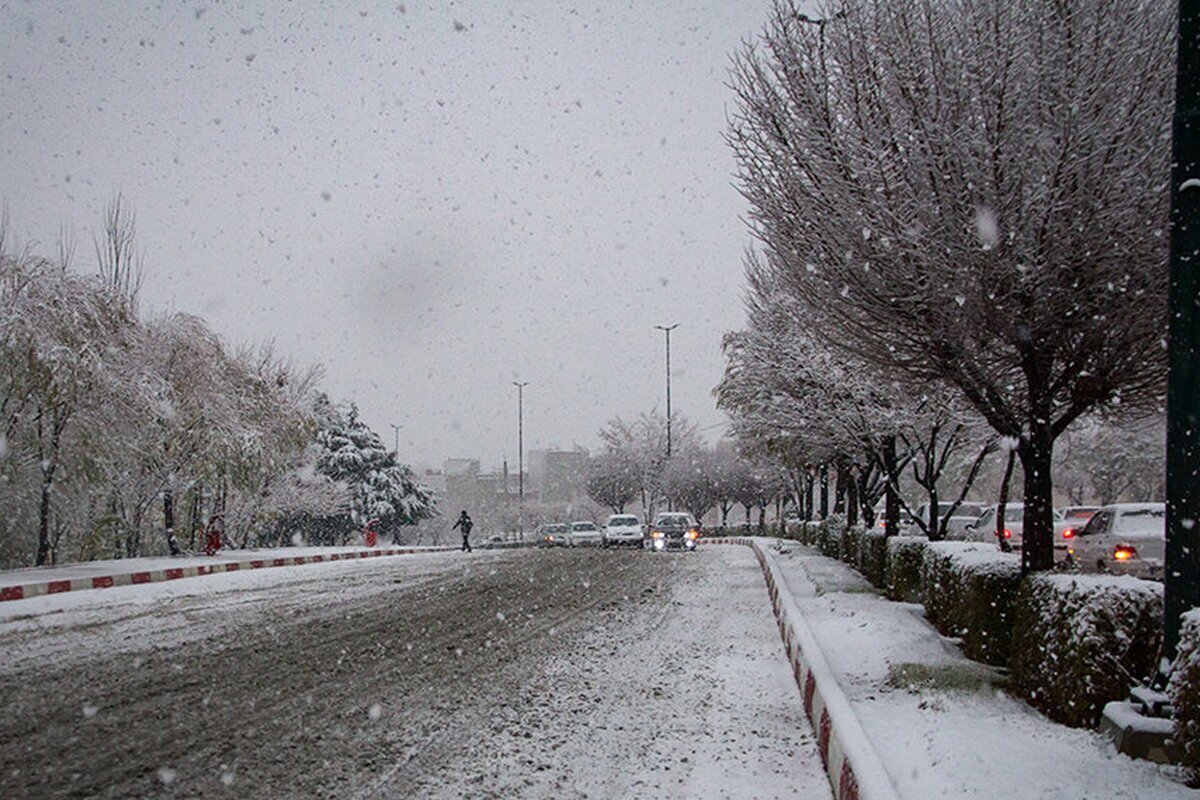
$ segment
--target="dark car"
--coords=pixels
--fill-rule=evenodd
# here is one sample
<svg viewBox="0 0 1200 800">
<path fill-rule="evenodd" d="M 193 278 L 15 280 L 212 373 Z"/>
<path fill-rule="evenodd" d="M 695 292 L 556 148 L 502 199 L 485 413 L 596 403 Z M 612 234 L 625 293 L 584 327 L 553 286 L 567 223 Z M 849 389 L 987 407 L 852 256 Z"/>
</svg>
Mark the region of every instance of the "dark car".
<svg viewBox="0 0 1200 800">
<path fill-rule="evenodd" d="M 650 531 L 651 550 L 658 551 L 669 549 L 694 550 L 700 534 L 700 529 L 698 524 L 690 514 L 679 512 L 665 512 L 658 515 L 651 526 Z"/>
</svg>

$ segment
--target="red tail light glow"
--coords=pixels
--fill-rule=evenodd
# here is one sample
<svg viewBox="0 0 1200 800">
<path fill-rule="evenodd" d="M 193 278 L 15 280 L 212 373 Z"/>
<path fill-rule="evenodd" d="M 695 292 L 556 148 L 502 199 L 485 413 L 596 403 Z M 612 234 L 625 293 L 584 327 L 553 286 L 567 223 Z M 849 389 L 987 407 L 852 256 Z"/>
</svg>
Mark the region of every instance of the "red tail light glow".
<svg viewBox="0 0 1200 800">
<path fill-rule="evenodd" d="M 1067 528 L 1063 530 L 1062 535 L 1063 539 L 1071 539 L 1075 537 L 1076 533 L 1073 528 Z"/>
<path fill-rule="evenodd" d="M 1135 547 L 1128 545 L 1118 545 L 1114 550 L 1113 556 L 1115 560 L 1124 561 L 1136 558 L 1138 554 Z"/>
<path fill-rule="evenodd" d="M 1003 529 L 1001 537 L 1005 539 L 1010 539 L 1012 535 L 1010 529 Z"/>
</svg>

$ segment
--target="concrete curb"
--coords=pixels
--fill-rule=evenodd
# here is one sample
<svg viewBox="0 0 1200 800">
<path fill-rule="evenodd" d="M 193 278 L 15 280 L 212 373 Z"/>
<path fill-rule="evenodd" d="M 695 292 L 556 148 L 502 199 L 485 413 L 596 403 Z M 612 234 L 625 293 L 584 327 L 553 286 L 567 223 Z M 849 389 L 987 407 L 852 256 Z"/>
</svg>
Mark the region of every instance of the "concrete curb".
<svg viewBox="0 0 1200 800">
<path fill-rule="evenodd" d="M 429 546 L 425 547 L 391 548 L 289 557 L 230 561 L 145 571 L 139 571 L 61 580 L 39 581 L 0 587 L 0 602 L 18 600 L 46 595 L 75 591 L 160 582 L 184 578 L 247 570 L 353 560 L 366 558 L 452 551 L 459 548 L 450 546 Z"/>
<path fill-rule="evenodd" d="M 762 569 L 785 648 L 798 686 L 802 694 L 805 712 L 818 738 L 818 747 L 836 800 L 898 800 L 898 794 L 874 747 L 866 735 L 793 598 L 771 554 L 755 539 L 744 537 L 705 539 L 706 543 L 743 545 L 752 548 Z"/>
</svg>

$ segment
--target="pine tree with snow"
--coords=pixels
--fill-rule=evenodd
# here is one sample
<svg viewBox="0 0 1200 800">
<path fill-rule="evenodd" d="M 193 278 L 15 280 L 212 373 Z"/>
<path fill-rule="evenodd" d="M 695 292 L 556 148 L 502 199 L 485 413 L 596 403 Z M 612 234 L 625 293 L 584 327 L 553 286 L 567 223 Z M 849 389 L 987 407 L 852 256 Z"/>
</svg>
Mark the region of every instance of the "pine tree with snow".
<svg viewBox="0 0 1200 800">
<path fill-rule="evenodd" d="M 378 530 L 390 531 L 395 539 L 400 526 L 415 524 L 436 514 L 436 501 L 432 491 L 418 483 L 410 467 L 397 462 L 396 455 L 385 448 L 380 437 L 360 420 L 357 407 L 352 403 L 344 413 L 323 396 L 318 402 L 317 414 L 320 425 L 317 436 L 320 452 L 317 459 L 317 470 L 333 479 L 347 484 L 352 488 L 353 496 L 348 527 L 361 528 L 372 520 L 378 520 Z"/>
</svg>

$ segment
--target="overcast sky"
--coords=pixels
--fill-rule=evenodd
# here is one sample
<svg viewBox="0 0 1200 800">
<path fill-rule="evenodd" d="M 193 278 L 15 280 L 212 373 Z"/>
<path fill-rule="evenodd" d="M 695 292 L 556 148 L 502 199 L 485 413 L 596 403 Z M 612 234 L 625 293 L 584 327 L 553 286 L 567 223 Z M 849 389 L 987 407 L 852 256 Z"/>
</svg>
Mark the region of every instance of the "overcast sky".
<svg viewBox="0 0 1200 800">
<path fill-rule="evenodd" d="M 526 380 L 526 447 L 594 445 L 604 420 L 665 407 L 663 336 L 653 325 L 680 322 L 672 338 L 673 406 L 715 438 L 723 428 L 711 392 L 721 375 L 720 337 L 742 323 L 740 255 L 749 242 L 729 151 L 721 139 L 732 97 L 726 85 L 730 53 L 762 27 L 770 0 L 713 0 L 622 4 L 361 2 L 268 4 L 0 2 L 0 191 L 15 233 L 51 252 L 61 223 L 72 227 L 78 240 L 77 267 L 92 269 L 91 238 L 106 200 L 120 189 L 133 204 L 148 266 L 143 298 L 145 310 L 196 312 L 231 343 L 270 339 L 299 363 L 323 363 L 331 396 L 358 403 L 367 421 L 391 443 L 390 423 L 401 424 L 401 456 L 424 466 L 448 457 L 479 457 L 487 467 L 516 459 L 516 380 Z"/>
</svg>

